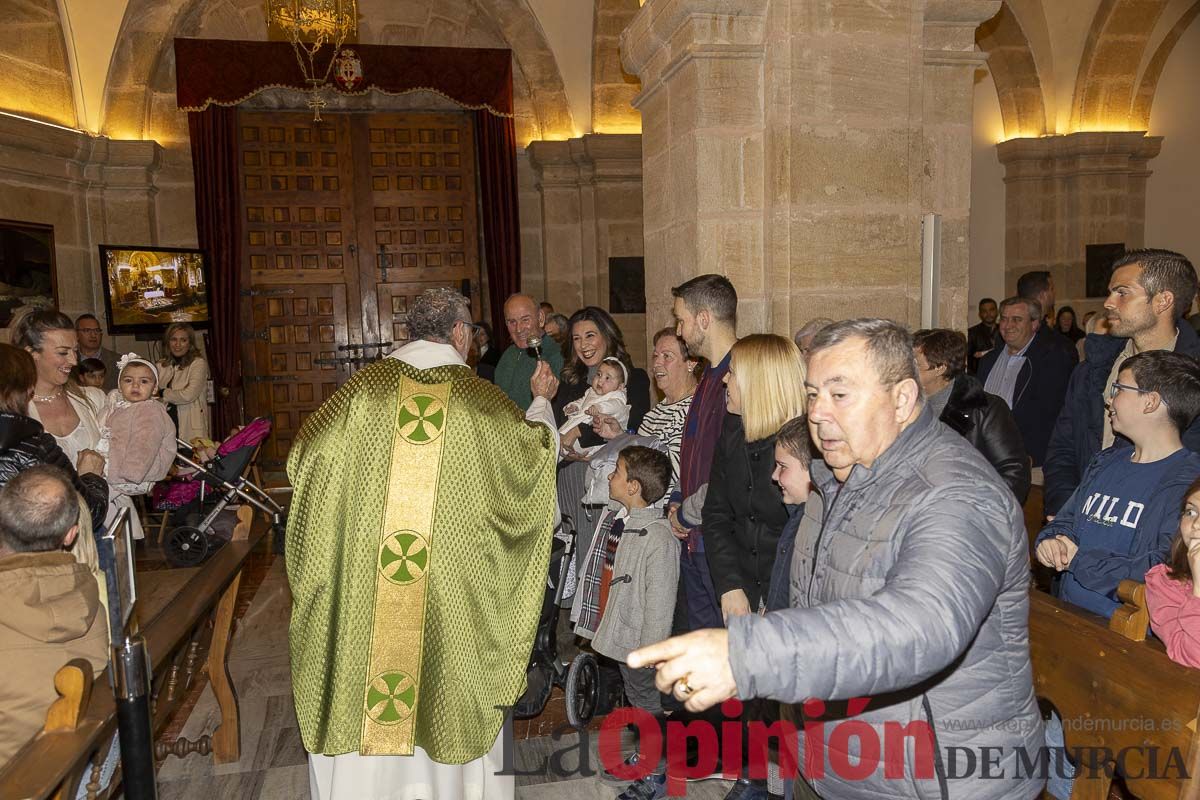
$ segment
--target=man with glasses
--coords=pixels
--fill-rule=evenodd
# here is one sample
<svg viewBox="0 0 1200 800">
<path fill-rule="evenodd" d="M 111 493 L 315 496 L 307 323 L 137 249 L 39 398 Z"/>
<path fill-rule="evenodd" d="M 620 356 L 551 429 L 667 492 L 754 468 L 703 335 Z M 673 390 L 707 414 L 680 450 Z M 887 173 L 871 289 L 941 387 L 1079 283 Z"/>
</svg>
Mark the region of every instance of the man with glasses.
<svg viewBox="0 0 1200 800">
<path fill-rule="evenodd" d="M 106 392 L 116 388 L 119 371 L 116 366 L 118 358 L 117 353 L 102 346 L 102 329 L 96 316 L 88 312 L 79 316 L 75 322 L 75 329 L 77 337 L 77 357 L 78 363 L 82 363 L 84 359 L 93 358 L 100 360 L 106 367 L 105 379 L 103 388 Z"/>
<path fill-rule="evenodd" d="M 1041 469 L 1050 435 L 1063 403 L 1074 361 L 1074 357 L 1047 337 L 1037 335 L 1042 323 L 1042 310 L 1037 300 L 1011 296 L 1000 303 L 999 332 L 1004 345 L 995 348 L 981 360 L 978 377 L 986 392 L 1000 397 L 1011 409 L 1028 455 L 1032 460 L 1032 479 L 1035 486 L 1042 483 Z"/>
<path fill-rule="evenodd" d="M 1197 275 L 1191 262 L 1183 255 L 1168 250 L 1146 249 L 1130 251 L 1115 263 L 1109 283 L 1109 294 L 1104 306 L 1111 333 L 1087 336 L 1087 359 L 1072 372 L 1067 395 L 1047 446 L 1045 460 L 1045 513 L 1050 519 L 1062 508 L 1081 481 L 1085 469 L 1096 454 L 1122 438 L 1113 428 L 1104 406 L 1121 365 L 1129 356 L 1161 349 L 1200 358 L 1200 337 L 1182 318 L 1189 311 L 1197 292 Z M 1183 446 L 1200 451 L 1200 426 L 1193 421 L 1182 434 Z"/>
</svg>

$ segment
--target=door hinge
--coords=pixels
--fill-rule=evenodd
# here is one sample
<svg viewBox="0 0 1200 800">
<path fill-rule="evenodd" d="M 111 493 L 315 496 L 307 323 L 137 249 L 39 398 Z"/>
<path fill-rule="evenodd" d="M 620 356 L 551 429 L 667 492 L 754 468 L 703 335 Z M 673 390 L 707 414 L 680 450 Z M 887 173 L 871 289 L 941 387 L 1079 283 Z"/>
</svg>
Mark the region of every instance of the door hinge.
<svg viewBox="0 0 1200 800">
<path fill-rule="evenodd" d="M 244 341 L 260 340 L 265 342 L 269 341 L 269 335 L 266 329 L 256 331 L 254 330 L 245 330 L 241 331 L 241 340 Z"/>
<path fill-rule="evenodd" d="M 266 376 L 245 376 L 242 381 L 249 383 L 272 382 L 284 382 L 296 379 L 292 376 L 282 376 L 268 375 Z"/>
</svg>

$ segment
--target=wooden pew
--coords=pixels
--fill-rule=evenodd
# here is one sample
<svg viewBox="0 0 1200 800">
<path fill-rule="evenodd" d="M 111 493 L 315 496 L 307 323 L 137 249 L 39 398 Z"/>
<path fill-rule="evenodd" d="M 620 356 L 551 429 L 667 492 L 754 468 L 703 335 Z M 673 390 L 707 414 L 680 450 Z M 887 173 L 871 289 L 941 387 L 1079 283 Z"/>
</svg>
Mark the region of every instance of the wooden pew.
<svg viewBox="0 0 1200 800">
<path fill-rule="evenodd" d="M 1052 704 L 1063 718 L 1067 748 L 1085 748 L 1100 761 L 1105 748 L 1113 754 L 1110 766 L 1122 768 L 1121 777 L 1132 794 L 1144 800 L 1200 799 L 1200 739 L 1197 735 L 1197 716 L 1200 711 L 1200 671 L 1174 663 L 1157 640 L 1147 640 L 1143 585 L 1126 580 L 1120 590 L 1126 603 L 1109 627 L 1102 618 L 1080 610 L 1038 590 L 1031 593 L 1030 638 L 1036 695 Z M 1106 800 L 1113 780 L 1103 769 L 1090 773 L 1082 767 L 1072 790 L 1072 800 Z M 1151 761 L 1149 748 L 1157 748 L 1156 765 Z M 1147 774 L 1153 769 L 1162 777 L 1155 779 Z M 1124 759 L 1115 757 L 1124 750 Z"/>
<path fill-rule="evenodd" d="M 149 572 L 138 574 L 138 619 L 147 621 L 139 627 L 148 647 L 152 671 L 152 723 L 156 738 L 161 735 L 201 668 L 207 668 L 222 720 L 213 735 L 156 748 L 157 758 L 191 752 L 212 753 L 219 764 L 240 758 L 240 729 L 236 694 L 229 678 L 226 661 L 238 588 L 246 559 L 264 537 L 265 527 L 252 532 L 253 509 L 245 505 L 239 509 L 233 540 L 216 552 L 205 564 L 193 569 Z M 60 722 L 42 731 L 0 769 L 0 800 L 46 800 L 73 797 L 78 785 L 92 777 L 87 764 L 98 756 L 103 756 L 116 733 L 115 703 L 107 672 L 96 677 L 71 730 Z M 63 720 L 61 707 L 54 720 Z M 105 797 L 98 793 L 88 797 Z"/>
</svg>

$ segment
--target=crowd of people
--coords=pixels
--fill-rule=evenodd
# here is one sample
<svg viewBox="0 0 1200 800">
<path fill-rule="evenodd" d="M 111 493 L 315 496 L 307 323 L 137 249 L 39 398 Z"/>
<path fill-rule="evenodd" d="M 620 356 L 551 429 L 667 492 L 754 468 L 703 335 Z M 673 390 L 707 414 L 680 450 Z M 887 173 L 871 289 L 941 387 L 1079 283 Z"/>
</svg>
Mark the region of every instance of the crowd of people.
<svg viewBox="0 0 1200 800">
<path fill-rule="evenodd" d="M 914 769 L 914 751 L 891 753 L 873 771 L 847 776 L 836 763 L 863 761 L 861 736 L 798 757 L 805 776 L 785 781 L 777 752 L 765 778 L 748 774 L 750 747 L 720 750 L 740 757 L 713 770 L 740 775 L 728 798 L 1036 797 L 1046 782 L 1016 767 L 1022 753 L 1063 745 L 1059 720 L 1043 721 L 1034 692 L 1027 624 L 1032 560 L 1053 574 L 1052 592 L 1085 612 L 1110 617 L 1121 580 L 1145 581 L 1153 633 L 1180 664 L 1200 666 L 1200 339 L 1186 317 L 1198 294 L 1195 268 L 1182 254 L 1137 249 L 1115 263 L 1103 312 L 1077 322 L 1073 308 L 1055 309 L 1055 285 L 1046 271 L 1022 275 L 1015 296 L 979 303 L 980 323 L 967 331 L 917 330 L 884 319 L 812 320 L 793 336 L 737 330 L 737 288 L 723 275 L 700 275 L 672 289 L 674 325 L 655 332 L 649 372 L 635 366 L 614 316 L 592 305 L 565 316 L 525 293 L 509 297 L 502 310 L 510 344 L 503 349 L 457 291 L 433 288 L 412 302 L 409 343 L 357 373 L 307 420 L 293 444 L 287 470 L 295 492 L 287 532 L 293 687 L 314 797 L 372 797 L 399 783 L 432 798 L 469 788 L 511 797 L 501 725 L 522 690 L 546 592 L 553 589 L 575 636 L 618 667 L 628 702 L 658 721 L 714 722 L 722 737 L 746 736 L 752 723 L 798 719 L 797 704 L 827 700 L 807 716 L 876 732 L 928 723 L 941 750 L 995 748 L 1006 782 Z M 0 533 L 0 582 L 24 580 L 50 597 L 78 593 L 73 644 L 87 658 L 105 589 L 93 534 L 108 524 L 111 504 L 142 489 L 166 458 L 166 450 L 121 447 L 131 429 L 206 435 L 202 385 L 208 372 L 189 328 L 169 332 L 162 362 L 105 354 L 91 318 L 36 311 L 16 323 L 13 346 L 0 346 Z M 640 764 L 637 747 L 623 764 L 643 774 L 619 789 L 618 800 L 656 800 L 666 795 L 668 760 Z M 575 547 L 560 586 L 548 566 L 565 539 Z M 1027 534 L 1024 506 L 1037 502 L 1039 486 L 1044 524 Z M 26 733 L 2 708 L 0 746 Z M 19 630 L 0 615 L 0 637 Z"/>
<path fill-rule="evenodd" d="M 1146 581 L 1154 631 L 1181 662 L 1200 667 L 1195 569 L 1200 566 L 1200 460 L 1190 439 L 1200 408 L 1200 367 L 1194 359 L 1195 332 L 1183 318 L 1196 297 L 1197 275 L 1187 258 L 1167 251 L 1140 250 L 1117 261 L 1103 315 L 1086 320 L 1082 337 L 1071 308 L 1055 311 L 1054 283 L 1045 271 L 1022 276 L 1014 297 L 980 303 L 980 324 L 967 332 L 907 329 L 887 319 L 813 320 L 791 338 L 737 330 L 737 288 L 723 275 L 702 275 L 672 289 L 674 326 L 654 333 L 650 375 L 634 365 L 614 317 L 591 305 L 563 318 L 533 296 L 514 294 L 503 306 L 510 345 L 501 352 L 487 327 L 471 323 L 466 299 L 448 290 L 429 291 L 414 305 L 419 339 L 354 377 L 300 434 L 289 468 L 299 509 L 289 527 L 288 553 L 305 562 L 294 575 L 293 655 L 309 667 L 297 674 L 297 703 L 314 709 L 312 725 L 301 724 L 317 797 L 371 796 L 377 784 L 487 786 L 493 780 L 505 698 L 480 692 L 454 701 L 412 670 L 455 660 L 458 637 L 484 636 L 497 675 L 526 666 L 540 616 L 534 602 L 558 576 L 544 574 L 531 594 L 507 594 L 529 567 L 490 555 L 490 547 L 534 548 L 549 525 L 576 547 L 559 594 L 573 633 L 596 653 L 618 664 L 628 702 L 658 721 L 710 722 L 727 738 L 755 723 L 797 718 L 793 705 L 812 698 L 868 701 L 826 703 L 822 722 L 852 721 L 877 732 L 924 722 L 937 731 L 938 748 L 995 748 L 1008 781 L 989 783 L 954 774 L 916 775 L 907 750 L 865 775 L 846 776 L 833 767 L 839 754 L 856 763 L 864 756 L 852 738 L 843 754 L 799 752 L 806 778 L 784 782 L 775 755 L 765 777 L 749 775 L 749 748 L 733 749 L 743 763 L 713 767 L 739 777 L 728 797 L 1035 797 L 1046 781 L 1016 768 L 1019 756 L 1063 744 L 1057 719 L 1044 725 L 1034 694 L 1027 626 L 1032 560 L 1023 507 L 1042 486 L 1047 518 L 1031 554 L 1053 574 L 1056 595 L 1088 612 L 1111 616 L 1121 579 Z M 380 654 L 376 640 L 362 646 L 369 669 L 340 671 L 324 660 L 330 636 L 360 636 L 363 626 L 325 587 L 362 584 L 359 574 L 329 567 L 331 547 L 412 559 L 418 544 L 434 566 L 465 546 L 483 549 L 489 569 L 453 587 L 461 608 L 486 608 L 496 596 L 512 597 L 502 625 L 518 646 L 501 647 L 492 624 L 465 617 L 420 623 L 419 655 Z M 477 525 L 464 534 L 446 528 L 445 487 L 479 479 L 444 453 L 473 450 L 490 468 L 488 414 L 499 424 L 527 492 L 553 491 L 549 519 L 517 517 L 507 489 L 478 482 Z M 393 497 L 368 503 L 345 471 L 359 475 L 363 448 L 376 450 L 393 483 L 409 464 L 425 463 L 435 436 L 441 448 L 429 514 L 392 514 Z M 667 759 L 641 764 L 638 747 L 606 779 L 640 769 L 618 800 L 656 800 L 667 791 Z M 397 738 L 374 728 L 391 684 L 370 683 L 384 666 L 404 676 L 407 735 Z M 382 386 L 399 386 L 390 438 L 352 410 Z M 401 523 L 414 525 L 406 550 L 387 543 Z M 340 525 L 336 514 L 352 505 L 368 524 Z M 346 722 L 347 738 L 330 744 L 331 714 Z M 441 426 L 413 439 L 416 417 Z M 388 610 L 378 602 L 366 612 L 374 627 Z M 343 697 L 346 707 L 331 711 L 318 700 Z M 465 745 L 446 761 L 446 736 Z M 368 752 L 394 757 L 362 764 Z M 455 685 L 475 685 L 468 669 Z"/>
<path fill-rule="evenodd" d="M 23 310 L 9 325 L 11 344 L 0 344 L 0 585 L 11 600 L 0 616 L 0 640 L 15 664 L 0 676 L 0 764 L 6 762 L 44 723 L 48 706 L 57 697 L 52 679 L 56 670 L 72 658 L 85 658 L 98 673 L 107 666 L 111 636 L 119 623 L 111 612 L 110 588 L 116 585 L 113 543 L 103 534 L 114 524 L 121 508 L 128 508 L 134 539 L 143 536 L 132 498 L 149 492 L 154 483 L 166 477 L 175 460 L 177 437 L 208 440 L 207 367 L 190 324 L 171 325 L 164 334 L 162 359 L 152 360 L 133 353 L 120 355 L 102 346 L 100 323 L 89 313 L 72 320 L 53 308 Z M 104 772 L 106 782 L 115 764 L 115 748 Z"/>
</svg>

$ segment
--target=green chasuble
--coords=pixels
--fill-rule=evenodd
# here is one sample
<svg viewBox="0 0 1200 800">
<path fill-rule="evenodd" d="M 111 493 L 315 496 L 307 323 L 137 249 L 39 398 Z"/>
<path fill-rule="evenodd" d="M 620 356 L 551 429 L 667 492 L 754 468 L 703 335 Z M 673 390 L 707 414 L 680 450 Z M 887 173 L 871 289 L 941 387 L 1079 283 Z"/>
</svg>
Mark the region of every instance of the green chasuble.
<svg viewBox="0 0 1200 800">
<path fill-rule="evenodd" d="M 550 429 L 528 422 L 502 391 L 461 365 L 420 370 L 390 357 L 359 371 L 305 422 L 290 451 L 287 471 L 294 489 L 286 535 L 286 567 L 293 597 L 290 637 L 291 668 L 297 716 L 306 750 L 320 754 L 407 755 L 418 745 L 437 763 L 460 764 L 482 757 L 494 744 L 504 715 L 496 706 L 511 706 L 524 690 L 525 674 L 543 598 L 554 522 L 556 453 Z"/>
</svg>

